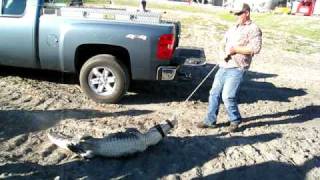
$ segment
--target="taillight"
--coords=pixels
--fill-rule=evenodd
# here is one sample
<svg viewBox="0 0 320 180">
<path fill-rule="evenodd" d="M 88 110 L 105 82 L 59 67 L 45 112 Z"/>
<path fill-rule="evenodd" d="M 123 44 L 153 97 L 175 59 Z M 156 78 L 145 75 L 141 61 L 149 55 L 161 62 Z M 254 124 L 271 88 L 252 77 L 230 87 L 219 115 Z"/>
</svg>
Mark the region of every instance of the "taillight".
<svg viewBox="0 0 320 180">
<path fill-rule="evenodd" d="M 173 52 L 174 48 L 174 44 L 175 40 L 174 34 L 165 34 L 160 36 L 157 47 L 157 58 L 161 60 L 170 60 L 172 57 Z"/>
</svg>

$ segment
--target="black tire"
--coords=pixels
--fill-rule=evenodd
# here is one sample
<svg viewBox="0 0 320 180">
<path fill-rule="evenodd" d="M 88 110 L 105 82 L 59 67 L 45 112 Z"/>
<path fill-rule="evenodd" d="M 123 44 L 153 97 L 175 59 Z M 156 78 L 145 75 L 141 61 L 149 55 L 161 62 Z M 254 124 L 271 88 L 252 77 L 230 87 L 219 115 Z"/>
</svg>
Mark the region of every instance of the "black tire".
<svg viewBox="0 0 320 180">
<path fill-rule="evenodd" d="M 105 54 L 101 54 L 90 58 L 84 64 L 81 68 L 80 73 L 79 79 L 81 88 L 84 93 L 90 98 L 94 101 L 100 103 L 117 103 L 123 96 L 127 91 L 130 83 L 128 71 L 126 67 L 112 55 Z M 109 74 L 107 76 L 113 79 L 108 82 L 104 76 L 105 71 Z M 102 90 L 107 92 L 97 92 L 99 88 L 102 88 Z M 105 84 L 100 86 L 101 78 L 104 79 L 102 84 Z M 99 85 L 95 85 L 96 81 L 99 81 Z M 112 90 L 106 90 L 109 88 Z M 89 83 L 89 78 L 91 80 Z M 114 81 L 114 83 L 111 82 Z"/>
</svg>

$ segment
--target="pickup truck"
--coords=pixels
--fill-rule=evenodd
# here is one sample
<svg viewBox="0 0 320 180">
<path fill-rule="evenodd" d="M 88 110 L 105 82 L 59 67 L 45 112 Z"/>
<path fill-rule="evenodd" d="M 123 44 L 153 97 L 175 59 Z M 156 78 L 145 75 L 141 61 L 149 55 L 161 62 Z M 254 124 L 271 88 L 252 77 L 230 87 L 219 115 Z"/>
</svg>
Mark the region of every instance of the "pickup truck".
<svg viewBox="0 0 320 180">
<path fill-rule="evenodd" d="M 102 103 L 117 103 L 127 91 L 131 80 L 172 80 L 176 77 L 179 66 L 172 58 L 174 52 L 178 45 L 180 30 L 179 23 L 173 23 L 162 20 L 161 15 L 153 12 L 145 12 L 131 11 L 120 9 L 58 6 L 41 0 L 0 0 L 0 25 L 0 64 L 6 66 L 51 70 L 79 74 L 79 80 L 82 91 L 94 101 Z"/>
</svg>

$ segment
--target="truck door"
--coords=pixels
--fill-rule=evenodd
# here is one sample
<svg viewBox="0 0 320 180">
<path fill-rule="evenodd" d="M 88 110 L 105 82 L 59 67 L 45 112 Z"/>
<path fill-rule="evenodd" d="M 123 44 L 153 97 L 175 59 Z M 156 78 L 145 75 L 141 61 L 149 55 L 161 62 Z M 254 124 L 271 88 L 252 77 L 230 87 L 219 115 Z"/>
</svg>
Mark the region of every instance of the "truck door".
<svg viewBox="0 0 320 180">
<path fill-rule="evenodd" d="M 36 42 L 36 35 L 37 33 L 36 26 L 38 14 L 38 0 L 0 0 L 0 6 L 1 10 L 0 15 L 0 64 L 5 65 L 27 67 L 38 67 L 39 65 L 36 57 L 37 51 Z"/>
</svg>

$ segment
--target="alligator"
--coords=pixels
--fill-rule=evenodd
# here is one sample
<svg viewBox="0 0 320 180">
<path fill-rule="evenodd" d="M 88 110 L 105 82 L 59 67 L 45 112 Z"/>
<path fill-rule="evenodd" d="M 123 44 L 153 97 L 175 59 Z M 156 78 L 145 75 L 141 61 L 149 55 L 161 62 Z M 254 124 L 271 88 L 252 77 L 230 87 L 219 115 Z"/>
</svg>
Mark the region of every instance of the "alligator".
<svg viewBox="0 0 320 180">
<path fill-rule="evenodd" d="M 166 120 L 165 123 L 156 125 L 148 130 L 146 133 L 142 133 L 135 128 L 130 128 L 123 132 L 119 132 L 110 134 L 102 138 L 96 138 L 89 136 L 84 136 L 80 138 L 75 138 L 57 133 L 53 132 L 48 132 L 48 137 L 51 142 L 59 147 L 69 150 L 73 152 L 86 159 L 91 158 L 95 156 L 114 157 L 119 157 L 131 155 L 146 150 L 150 146 L 154 145 L 160 142 L 171 130 L 177 126 L 177 122 L 176 118 L 172 118 L 174 119 Z"/>
</svg>

